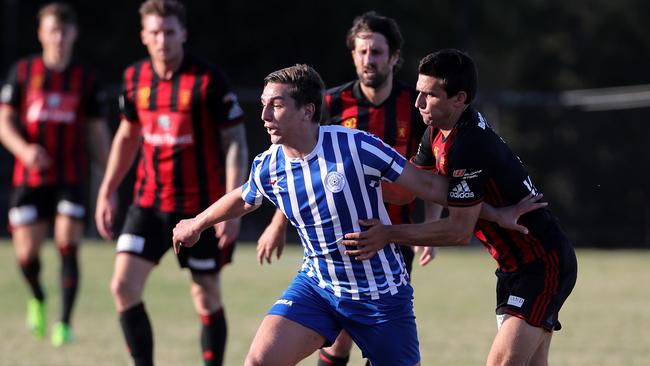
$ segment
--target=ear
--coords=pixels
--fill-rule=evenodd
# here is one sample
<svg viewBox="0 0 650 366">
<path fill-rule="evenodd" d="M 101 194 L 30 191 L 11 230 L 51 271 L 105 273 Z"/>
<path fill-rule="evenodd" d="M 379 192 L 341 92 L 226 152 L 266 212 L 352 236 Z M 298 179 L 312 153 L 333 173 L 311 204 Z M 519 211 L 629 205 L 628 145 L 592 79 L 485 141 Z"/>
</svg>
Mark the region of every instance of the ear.
<svg viewBox="0 0 650 366">
<path fill-rule="evenodd" d="M 315 114 L 315 106 L 313 103 L 309 103 L 304 106 L 304 115 L 307 120 L 311 122 L 312 121 Z"/>
<path fill-rule="evenodd" d="M 391 66 L 393 69 L 397 63 L 398 63 L 401 56 L 401 52 L 400 50 L 396 50 L 393 55 L 390 56 L 390 60 Z"/>
<path fill-rule="evenodd" d="M 461 107 L 465 105 L 467 100 L 467 93 L 464 91 L 460 91 L 454 96 L 454 100 L 453 103 L 455 107 Z"/>
</svg>

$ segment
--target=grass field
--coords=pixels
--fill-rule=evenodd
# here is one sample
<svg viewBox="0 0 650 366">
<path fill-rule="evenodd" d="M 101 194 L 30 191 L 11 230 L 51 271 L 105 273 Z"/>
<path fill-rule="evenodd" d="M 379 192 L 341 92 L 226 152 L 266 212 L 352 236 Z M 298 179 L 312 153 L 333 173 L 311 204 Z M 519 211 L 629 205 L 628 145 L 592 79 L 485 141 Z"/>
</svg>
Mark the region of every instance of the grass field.
<svg viewBox="0 0 650 366">
<path fill-rule="evenodd" d="M 551 365 L 608 365 L 641 366 L 650 364 L 650 251 L 614 251 L 578 250 L 579 271 L 578 284 L 560 316 L 565 329 L 555 334 L 551 351 Z M 0 324 L 3 340 L 0 344 L 0 365 L 25 366 L 130 365 L 108 288 L 113 261 L 113 245 L 87 242 L 82 251 L 82 286 L 74 320 L 76 339 L 74 343 L 61 349 L 54 349 L 48 341 L 35 340 L 24 328 L 24 310 L 27 291 L 18 274 L 11 247 L 7 241 L 0 241 Z M 437 259 L 427 267 L 414 269 L 415 303 L 423 365 L 483 365 L 495 331 L 493 261 L 481 248 L 442 249 Z M 301 251 L 297 246 L 289 247 L 278 263 L 260 268 L 255 261 L 254 245 L 239 245 L 235 255 L 235 263 L 223 271 L 223 286 L 229 329 L 226 365 L 241 365 L 255 331 L 266 311 L 293 277 L 300 261 Z M 198 320 L 193 311 L 188 288 L 188 273 L 178 270 L 174 257 L 169 253 L 150 279 L 145 295 L 147 307 L 153 322 L 157 365 L 200 365 L 198 346 Z M 58 259 L 51 243 L 44 248 L 42 277 L 48 291 L 50 323 L 59 316 Z M 362 365 L 359 353 L 355 350 L 350 365 Z M 315 358 L 311 357 L 299 365 L 315 365 Z"/>
</svg>

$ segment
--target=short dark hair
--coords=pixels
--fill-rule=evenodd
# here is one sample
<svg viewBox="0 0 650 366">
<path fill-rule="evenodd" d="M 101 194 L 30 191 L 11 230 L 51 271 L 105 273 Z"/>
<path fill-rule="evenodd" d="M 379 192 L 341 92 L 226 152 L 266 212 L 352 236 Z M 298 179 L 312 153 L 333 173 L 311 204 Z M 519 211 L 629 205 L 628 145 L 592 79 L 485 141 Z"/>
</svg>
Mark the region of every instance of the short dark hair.
<svg viewBox="0 0 650 366">
<path fill-rule="evenodd" d="M 324 91 L 325 87 L 322 79 L 318 73 L 310 66 L 303 64 L 296 64 L 296 65 L 275 71 L 266 76 L 264 80 L 264 85 L 271 83 L 290 85 L 289 94 L 296 102 L 297 107 L 301 107 L 313 102 L 315 108 L 314 115 L 311 120 L 316 123 L 320 123 L 321 117 Z"/>
<path fill-rule="evenodd" d="M 442 80 L 442 86 L 449 97 L 456 95 L 459 91 L 464 91 L 467 95 L 466 105 L 472 102 L 476 95 L 478 80 L 478 73 L 474 62 L 468 54 L 456 49 L 443 49 L 425 56 L 419 63 L 418 72 L 420 74 L 437 78 Z"/>
<path fill-rule="evenodd" d="M 381 15 L 374 11 L 369 11 L 355 18 L 352 26 L 347 33 L 346 42 L 347 45 L 350 50 L 354 50 L 355 46 L 355 40 L 359 34 L 367 32 L 378 33 L 384 36 L 388 43 L 390 55 L 394 55 L 401 50 L 404 42 L 398 25 L 394 19 Z M 401 65 L 401 56 L 400 59 L 397 66 Z"/>
<path fill-rule="evenodd" d="M 147 15 L 157 15 L 161 17 L 175 16 L 183 27 L 186 28 L 186 11 L 183 3 L 175 0 L 148 0 L 140 5 L 139 12 L 142 19 Z"/>
<path fill-rule="evenodd" d="M 58 19 L 61 23 L 78 26 L 77 15 L 75 11 L 69 4 L 60 2 L 54 2 L 45 5 L 38 10 L 37 17 L 40 23 L 45 16 L 53 16 Z"/>
</svg>

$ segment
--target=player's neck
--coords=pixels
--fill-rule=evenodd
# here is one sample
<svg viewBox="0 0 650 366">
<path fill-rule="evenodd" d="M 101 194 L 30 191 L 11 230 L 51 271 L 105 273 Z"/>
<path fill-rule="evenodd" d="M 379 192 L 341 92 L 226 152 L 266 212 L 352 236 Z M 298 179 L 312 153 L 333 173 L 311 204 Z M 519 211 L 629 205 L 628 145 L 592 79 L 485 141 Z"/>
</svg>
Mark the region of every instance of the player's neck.
<svg viewBox="0 0 650 366">
<path fill-rule="evenodd" d="M 69 64 L 71 59 L 71 55 L 64 55 L 60 56 L 53 53 L 49 53 L 44 51 L 42 54 L 43 62 L 46 68 L 50 70 L 57 71 L 61 71 L 65 69 Z"/>
<path fill-rule="evenodd" d="M 461 116 L 465 110 L 469 105 L 465 105 L 461 108 L 457 109 L 450 115 L 445 123 L 439 126 L 440 131 L 442 135 L 446 138 L 456 126 Z"/>
<path fill-rule="evenodd" d="M 167 80 L 171 79 L 175 72 L 179 70 L 183 61 L 184 56 L 182 53 L 179 57 L 169 60 L 156 60 L 152 58 L 153 69 L 160 79 Z"/>
<path fill-rule="evenodd" d="M 305 131 L 295 136 L 295 138 L 282 144 L 286 156 L 293 159 L 302 159 L 311 153 L 316 147 L 319 137 L 319 124 L 310 122 L 311 124 L 306 128 L 301 131 Z"/>
<path fill-rule="evenodd" d="M 360 83 L 360 87 L 362 92 L 367 99 L 374 105 L 379 105 L 383 103 L 390 96 L 392 89 L 393 79 L 390 75 L 383 84 L 377 88 L 364 85 L 363 83 Z"/>
</svg>

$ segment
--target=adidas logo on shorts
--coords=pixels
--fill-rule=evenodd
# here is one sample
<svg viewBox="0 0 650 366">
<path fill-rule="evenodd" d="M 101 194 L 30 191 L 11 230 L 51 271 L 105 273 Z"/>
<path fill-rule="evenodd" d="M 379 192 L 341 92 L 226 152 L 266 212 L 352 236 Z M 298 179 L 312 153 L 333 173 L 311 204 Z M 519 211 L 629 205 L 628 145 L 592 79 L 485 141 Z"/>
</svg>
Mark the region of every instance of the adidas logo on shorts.
<svg viewBox="0 0 650 366">
<path fill-rule="evenodd" d="M 463 180 L 457 185 L 453 188 L 449 194 L 451 198 L 461 199 L 470 198 L 474 198 L 475 195 L 470 189 L 466 182 L 466 181 Z"/>
</svg>

